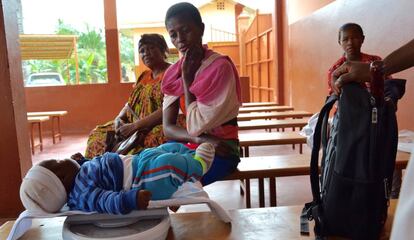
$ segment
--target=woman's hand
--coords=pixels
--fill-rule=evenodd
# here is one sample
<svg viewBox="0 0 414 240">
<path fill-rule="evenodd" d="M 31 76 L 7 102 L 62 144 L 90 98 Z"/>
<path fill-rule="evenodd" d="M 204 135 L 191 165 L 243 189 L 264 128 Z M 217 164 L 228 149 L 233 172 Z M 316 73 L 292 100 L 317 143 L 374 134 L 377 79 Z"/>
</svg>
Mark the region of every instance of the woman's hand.
<svg viewBox="0 0 414 240">
<path fill-rule="evenodd" d="M 116 130 L 116 134 L 123 139 L 125 139 L 132 135 L 134 133 L 140 129 L 136 123 L 128 123 L 123 125 Z"/>
<path fill-rule="evenodd" d="M 358 83 L 368 82 L 371 80 L 370 65 L 369 63 L 357 62 L 346 62 L 343 64 L 332 73 L 332 77 L 331 84 L 333 90 L 335 94 L 339 95 L 341 87 L 346 83 L 351 82 L 360 82 Z"/>
<path fill-rule="evenodd" d="M 201 65 L 202 60 L 204 57 L 204 50 L 202 47 L 196 46 L 192 46 L 185 52 L 182 67 L 181 66 L 183 80 L 185 85 L 188 87 L 191 85 L 194 79 L 195 74 L 200 67 Z"/>
</svg>

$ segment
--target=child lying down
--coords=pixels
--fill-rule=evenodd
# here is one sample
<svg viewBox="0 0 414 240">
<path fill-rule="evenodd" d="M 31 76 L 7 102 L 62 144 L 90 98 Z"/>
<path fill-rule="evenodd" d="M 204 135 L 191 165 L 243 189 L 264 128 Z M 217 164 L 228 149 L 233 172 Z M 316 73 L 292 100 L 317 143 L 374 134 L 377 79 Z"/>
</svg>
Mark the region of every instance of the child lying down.
<svg viewBox="0 0 414 240">
<path fill-rule="evenodd" d="M 167 143 L 154 148 L 146 149 L 136 155 L 125 156 L 114 153 L 106 153 L 89 161 L 85 161 L 81 166 L 75 161 L 71 159 L 61 160 L 44 160 L 30 169 L 23 180 L 20 190 L 20 197 L 25 208 L 30 211 L 40 211 L 51 213 L 59 211 L 66 203 L 71 210 L 79 210 L 89 212 L 95 211 L 101 213 L 126 214 L 134 210 L 147 208 L 149 200 L 158 200 L 169 199 L 176 190 L 186 181 L 197 181 L 207 172 L 214 158 L 215 150 L 213 144 L 203 143 L 194 151 L 179 143 Z"/>
</svg>

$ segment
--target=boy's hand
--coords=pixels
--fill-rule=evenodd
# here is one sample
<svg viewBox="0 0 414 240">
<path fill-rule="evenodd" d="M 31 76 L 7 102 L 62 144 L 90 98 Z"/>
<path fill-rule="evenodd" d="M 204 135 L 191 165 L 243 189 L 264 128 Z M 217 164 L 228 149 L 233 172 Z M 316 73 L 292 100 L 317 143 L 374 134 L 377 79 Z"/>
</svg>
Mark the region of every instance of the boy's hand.
<svg viewBox="0 0 414 240">
<path fill-rule="evenodd" d="M 137 207 L 139 210 L 143 210 L 147 209 L 148 205 L 152 195 L 150 191 L 146 190 L 140 190 L 139 192 L 138 190 L 136 197 L 137 195 Z"/>
</svg>

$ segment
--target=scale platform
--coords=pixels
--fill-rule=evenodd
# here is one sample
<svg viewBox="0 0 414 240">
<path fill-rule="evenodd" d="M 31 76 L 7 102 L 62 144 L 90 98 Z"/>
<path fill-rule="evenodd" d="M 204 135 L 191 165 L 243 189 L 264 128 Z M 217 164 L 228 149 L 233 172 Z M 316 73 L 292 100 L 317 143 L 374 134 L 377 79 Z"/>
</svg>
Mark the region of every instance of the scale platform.
<svg viewBox="0 0 414 240">
<path fill-rule="evenodd" d="M 170 225 L 170 220 L 167 208 L 159 208 L 157 209 L 151 209 L 143 211 L 134 211 L 129 214 L 125 215 L 96 214 L 90 215 L 76 215 L 68 216 L 64 223 L 62 235 L 64 240 L 100 240 L 104 239 L 119 240 L 139 239 L 152 240 L 164 240 L 167 236 Z"/>
</svg>

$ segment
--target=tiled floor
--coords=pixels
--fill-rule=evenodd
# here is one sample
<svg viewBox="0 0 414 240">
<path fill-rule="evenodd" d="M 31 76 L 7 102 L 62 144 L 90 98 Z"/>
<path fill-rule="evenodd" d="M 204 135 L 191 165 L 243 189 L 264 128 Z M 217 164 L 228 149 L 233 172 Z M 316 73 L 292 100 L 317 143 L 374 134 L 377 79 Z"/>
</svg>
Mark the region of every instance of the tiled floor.
<svg viewBox="0 0 414 240">
<path fill-rule="evenodd" d="M 64 134 L 62 141 L 56 144 L 52 144 L 51 138 L 46 134 L 44 141 L 44 149 L 41 153 L 37 148 L 35 155 L 33 155 L 33 162 L 36 163 L 42 160 L 49 159 L 61 159 L 70 157 L 74 153 L 79 152 L 83 153 L 86 147 L 87 133 L 83 134 Z M 309 180 L 309 176 L 301 176 L 299 177 L 285 177 L 277 178 L 277 203 L 279 206 L 294 205 L 301 205 L 311 200 L 311 194 Z M 244 197 L 240 194 L 238 181 L 220 181 L 210 185 L 205 188 L 211 198 L 221 204 L 226 209 L 245 208 Z M 262 156 L 277 155 L 298 154 L 298 145 L 294 151 L 291 145 L 275 146 L 250 147 L 250 156 Z M 258 199 L 257 182 L 253 181 L 251 185 L 252 203 L 252 207 L 258 207 Z M 179 212 L 206 210 L 206 206 L 188 206 L 180 208 Z M 304 145 L 304 152 L 308 154 L 310 150 Z M 268 194 L 268 189 L 265 193 Z"/>
</svg>

